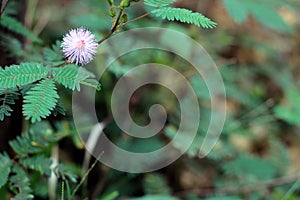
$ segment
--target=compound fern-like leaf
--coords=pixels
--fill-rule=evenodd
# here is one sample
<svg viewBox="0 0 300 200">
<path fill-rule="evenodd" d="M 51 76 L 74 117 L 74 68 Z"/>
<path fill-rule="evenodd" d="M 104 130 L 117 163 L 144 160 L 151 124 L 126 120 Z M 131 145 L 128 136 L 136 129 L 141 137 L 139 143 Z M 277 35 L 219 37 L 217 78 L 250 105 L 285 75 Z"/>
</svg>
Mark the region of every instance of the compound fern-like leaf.
<svg viewBox="0 0 300 200">
<path fill-rule="evenodd" d="M 12 65 L 4 69 L 0 69 L 0 88 L 14 88 L 18 86 L 21 86 L 29 84 L 41 79 L 41 78 L 46 77 L 47 73 L 48 73 L 48 69 L 44 67 L 43 66 L 42 64 L 34 63 L 22 63 L 19 65 Z"/>
<path fill-rule="evenodd" d="M 26 93 L 26 94 L 23 107 L 23 113 L 25 117 L 26 120 L 31 119 L 32 124 L 33 123 L 37 121 L 41 121 L 42 118 L 45 118 L 51 114 L 51 112 L 55 107 L 57 103 L 59 97 L 56 90 L 55 84 L 53 80 L 54 79 L 44 79 L 38 84 Z"/>
<path fill-rule="evenodd" d="M 87 79 L 80 82 L 82 83 L 80 84 L 95 88 L 98 92 L 99 91 L 101 90 L 101 85 L 97 80 L 93 79 Z"/>
<path fill-rule="evenodd" d="M 95 76 L 94 74 L 81 67 L 78 67 L 78 66 L 74 64 L 71 64 L 64 67 L 56 69 L 57 70 L 53 71 L 53 76 L 54 80 L 63 85 L 67 88 L 73 90 L 78 89 L 76 90 L 80 91 L 80 83 L 85 80 L 89 78 L 94 78 Z"/>
<path fill-rule="evenodd" d="M 45 48 L 44 53 L 45 60 L 49 63 L 54 63 L 54 65 L 58 65 L 64 63 L 64 58 L 61 51 L 61 42 L 59 41 L 55 41 L 57 42 L 50 47 L 52 48 Z"/>
<path fill-rule="evenodd" d="M 200 27 L 207 28 L 214 28 L 217 24 L 201 14 L 196 12 L 192 12 L 191 10 L 180 8 L 165 7 L 163 8 L 162 8 L 152 11 L 152 13 L 156 14 L 157 17 L 161 17 L 170 21 L 174 21 L 174 20 L 190 24 L 193 24 Z"/>
<path fill-rule="evenodd" d="M 9 144 L 15 152 L 16 153 L 18 157 L 24 157 L 28 155 L 28 154 L 41 152 L 43 150 L 38 146 L 33 144 L 39 144 L 31 137 L 34 136 L 30 134 L 26 135 L 25 134 L 20 136 L 19 136 L 15 139 L 9 142 Z"/>
<path fill-rule="evenodd" d="M 3 15 L 2 17 L 1 15 L 0 25 L 7 28 L 8 29 L 12 31 L 25 36 L 36 42 L 40 43 L 43 41 L 40 39 L 28 30 L 18 21 L 14 18 L 7 16 Z"/>
<path fill-rule="evenodd" d="M 21 58 L 24 56 L 24 51 L 22 47 L 22 43 L 16 38 L 10 35 L 0 32 L 0 45 L 3 47 L 5 47 L 5 49 L 4 51 L 8 54 L 6 54 L 9 58 L 13 58 L 17 60 L 17 61 L 22 59 Z"/>
<path fill-rule="evenodd" d="M 175 0 L 145 0 L 144 3 L 144 4 L 154 7 L 162 7 L 170 5 L 175 2 L 177 1 Z"/>
<path fill-rule="evenodd" d="M 5 185 L 8 179 L 9 174 L 11 170 L 10 170 L 12 163 L 8 155 L 6 154 L 0 154 L 0 177 L 1 175 L 0 182 L 0 188 L 4 185 Z"/>
<path fill-rule="evenodd" d="M 53 171 L 55 174 L 57 178 L 62 178 L 64 180 L 68 179 L 75 183 L 77 182 L 77 175 L 70 170 L 67 166 L 61 163 L 58 164 L 58 165 L 54 167 Z"/>
<path fill-rule="evenodd" d="M 16 88 L 12 88 L 10 89 L 0 89 L 0 95 L 3 97 L 0 97 L 0 121 L 3 121 L 5 116 L 10 116 L 12 111 L 13 111 L 10 106 L 10 105 L 15 104 L 15 100 L 19 98 L 18 97 L 19 94 Z"/>
<path fill-rule="evenodd" d="M 23 158 L 33 154 L 37 154 L 43 151 L 48 148 L 51 144 L 52 143 L 57 142 L 60 138 L 61 140 L 61 136 L 62 135 L 49 133 L 48 131 L 39 131 L 42 130 L 46 130 L 48 126 L 45 126 L 45 123 L 39 123 L 32 126 L 31 125 L 31 129 L 29 133 L 23 134 L 17 137 L 16 139 L 9 141 L 9 144 L 16 154 L 17 158 Z"/>
<path fill-rule="evenodd" d="M 51 170 L 50 168 L 52 164 L 52 160 L 50 158 L 46 158 L 46 157 L 42 155 L 38 155 L 33 157 L 27 158 L 20 160 L 20 162 L 25 168 L 37 171 L 43 174 L 50 176 L 51 174 Z"/>
<path fill-rule="evenodd" d="M 13 200 L 29 200 L 34 198 L 33 194 L 32 196 L 32 191 L 30 187 L 30 181 L 27 175 L 21 167 L 17 165 L 15 165 L 12 169 L 13 176 L 10 177 L 10 184 L 11 182 L 10 188 L 13 192 L 14 190 L 16 195 L 11 199 Z"/>
</svg>

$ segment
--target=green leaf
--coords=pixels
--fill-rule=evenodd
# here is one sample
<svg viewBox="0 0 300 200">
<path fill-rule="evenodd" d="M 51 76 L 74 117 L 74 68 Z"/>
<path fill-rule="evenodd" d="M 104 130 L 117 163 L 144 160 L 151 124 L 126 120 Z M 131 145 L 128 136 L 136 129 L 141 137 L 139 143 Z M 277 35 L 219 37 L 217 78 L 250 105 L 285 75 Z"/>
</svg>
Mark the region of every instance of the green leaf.
<svg viewBox="0 0 300 200">
<path fill-rule="evenodd" d="M 18 86 L 21 86 L 29 84 L 41 79 L 41 78 L 46 77 L 47 73 L 48 73 L 48 69 L 44 67 L 43 66 L 42 64 L 34 63 L 22 63 L 19 65 L 12 65 L 3 69 L 0 70 L 0 87 L 3 88 L 14 88 Z"/>
<path fill-rule="evenodd" d="M 5 152 L 4 154 L 0 154 L 0 177 L 1 175 L 0 182 L 0 188 L 4 186 L 6 183 L 8 179 L 9 173 L 10 175 L 11 167 L 12 163 L 9 157 Z"/>
<path fill-rule="evenodd" d="M 55 174 L 58 178 L 62 178 L 64 180 L 68 179 L 72 181 L 74 183 L 76 183 L 77 175 L 72 172 L 66 165 L 59 163 L 61 164 L 59 164 L 54 168 L 54 172 Z"/>
<path fill-rule="evenodd" d="M 97 80 L 93 79 L 87 79 L 80 82 L 82 83 L 80 84 L 95 88 L 98 92 L 99 91 L 101 90 L 101 85 Z"/>
<path fill-rule="evenodd" d="M 41 152 L 47 148 L 48 148 L 51 143 L 54 142 L 58 141 L 61 136 L 57 134 L 53 134 L 49 128 L 49 124 L 47 127 L 47 123 L 44 123 L 40 122 L 42 123 L 37 123 L 31 126 L 31 129 L 29 133 L 20 135 L 15 139 L 10 141 L 9 144 L 15 152 L 17 155 L 17 157 L 22 158 L 27 156 L 31 154 L 35 154 Z"/>
<path fill-rule="evenodd" d="M 283 105 L 279 105 L 274 108 L 274 114 L 279 118 L 293 125 L 299 125 L 300 123 L 300 108 L 299 104 L 300 100 L 300 93 L 298 89 L 292 86 L 290 87 L 285 88 L 285 98 L 286 96 L 285 104 Z"/>
<path fill-rule="evenodd" d="M 10 106 L 10 105 L 15 104 L 15 100 L 18 99 L 19 92 L 18 94 L 17 89 L 13 88 L 14 89 L 0 89 L 0 95 L 2 95 L 2 97 L 0 97 L 0 120 L 3 121 L 5 116 L 10 116 L 12 111 L 13 111 Z"/>
<path fill-rule="evenodd" d="M 3 121 L 5 116 L 11 116 L 11 112 L 13 112 L 13 111 L 9 105 L 3 104 L 2 106 L 1 104 L 0 111 L 0 121 Z"/>
<path fill-rule="evenodd" d="M 12 31 L 20 34 L 25 36 L 34 41 L 40 43 L 42 43 L 42 40 L 40 39 L 28 30 L 18 21 L 14 18 L 8 16 L 2 15 L 0 21 L 0 25 L 7 28 L 8 29 Z"/>
<path fill-rule="evenodd" d="M 66 115 L 65 110 L 63 106 L 59 101 L 53 111 L 53 115 L 56 116 L 59 114 L 63 115 L 64 117 Z"/>
<path fill-rule="evenodd" d="M 94 78 L 95 76 L 94 74 L 88 71 L 84 68 L 78 66 L 74 64 L 70 64 L 60 68 L 59 68 L 54 71 L 53 72 L 53 77 L 55 81 L 65 86 L 65 87 L 74 91 L 76 88 L 79 92 L 80 90 L 80 83 L 89 78 Z M 87 83 L 95 85 L 93 83 L 85 81 L 84 83 L 89 84 Z"/>
<path fill-rule="evenodd" d="M 250 2 L 252 3 L 248 3 L 248 7 L 251 13 L 258 21 L 267 26 L 276 30 L 283 32 L 292 32 L 292 28 L 286 23 L 278 13 L 276 10 L 276 8 L 268 6 L 267 4 L 258 4 L 252 1 Z"/>
<path fill-rule="evenodd" d="M 162 8 L 152 11 L 157 17 L 160 17 L 164 19 L 168 19 L 170 21 L 174 21 L 174 20 L 190 24 L 193 24 L 200 27 L 207 28 L 212 28 L 216 27 L 217 23 L 214 22 L 207 18 L 201 14 L 196 12 L 192 12 L 191 10 L 181 8 L 177 8 L 165 7 L 163 8 Z"/>
<path fill-rule="evenodd" d="M 246 7 L 245 6 L 242 1 L 236 0 L 223 0 L 225 6 L 233 20 L 237 22 L 237 23 L 241 23 L 246 21 L 248 15 L 248 11 Z"/>
<path fill-rule="evenodd" d="M 113 200 L 117 199 L 118 195 L 119 197 L 119 192 L 115 191 L 113 192 L 101 197 L 101 200 Z"/>
<path fill-rule="evenodd" d="M 53 80 L 54 79 L 44 79 L 38 84 L 26 93 L 26 95 L 24 98 L 23 113 L 25 117 L 26 120 L 31 119 L 31 122 L 34 123 L 37 121 L 41 121 L 42 118 L 45 118 L 51 114 L 51 112 L 55 107 L 57 103 L 59 97 L 56 90 L 55 84 Z"/>
<path fill-rule="evenodd" d="M 24 157 L 31 153 L 37 153 L 42 151 L 42 149 L 37 145 L 38 143 L 34 141 L 34 140 L 31 136 L 33 135 L 29 134 L 31 135 L 23 135 L 19 136 L 14 140 L 10 141 L 9 144 L 17 154 L 19 158 L 20 157 Z"/>
<path fill-rule="evenodd" d="M 143 184 L 145 193 L 148 194 L 165 194 L 165 195 L 169 194 L 171 190 L 167 184 L 165 177 L 161 175 L 158 173 L 148 173 L 150 174 L 146 174 L 144 178 L 144 182 Z"/>
<path fill-rule="evenodd" d="M 144 0 L 144 4 L 154 7 L 162 7 L 170 5 L 174 3 L 175 2 L 177 1 L 175 0 Z"/>
<path fill-rule="evenodd" d="M 61 61 L 65 58 L 64 57 L 62 54 L 61 49 L 60 45 L 61 47 L 61 43 L 60 41 L 56 41 L 55 44 L 52 45 L 51 48 L 46 48 L 44 51 L 44 55 L 46 60 L 49 61 Z"/>
<path fill-rule="evenodd" d="M 277 10 L 279 6 L 283 6 L 288 4 L 286 4 L 278 1 L 279 2 L 273 1 L 264 1 L 258 4 L 258 3 L 252 0 L 245 0 L 241 1 L 237 0 L 223 0 L 223 2 L 230 15 L 233 19 L 235 22 L 240 23 L 245 22 L 249 14 L 251 14 L 256 20 L 260 22 L 264 25 L 276 30 L 283 32 L 292 32 L 293 30 L 282 18 L 278 13 Z"/>
<path fill-rule="evenodd" d="M 34 198 L 33 194 L 32 196 L 32 191 L 30 187 L 30 181 L 27 175 L 21 167 L 17 165 L 15 165 L 12 169 L 13 176 L 11 176 L 9 180 L 11 184 L 10 187 L 12 191 L 15 191 L 16 196 L 11 199 L 13 200 L 29 200 Z"/>
<path fill-rule="evenodd" d="M 22 45 L 22 44 L 19 40 L 12 36 L 4 33 L 0 32 L 0 45 L 4 47 L 5 45 L 5 47 L 4 51 L 7 52 L 7 56 L 11 58 L 18 59 L 16 60 L 21 60 L 21 59 L 24 55 L 24 51 Z"/>
<path fill-rule="evenodd" d="M 51 174 L 51 170 L 50 168 L 52 164 L 52 160 L 50 158 L 46 158 L 46 157 L 42 155 L 38 155 L 33 157 L 27 158 L 20 160 L 20 162 L 25 168 L 34 170 L 46 175 L 50 176 Z"/>
<path fill-rule="evenodd" d="M 241 155 L 234 160 L 224 163 L 223 166 L 222 166 L 226 173 L 231 175 L 235 175 L 243 179 L 247 177 L 250 178 L 255 178 L 258 180 L 267 180 L 272 178 L 275 176 L 277 169 L 270 161 L 266 160 L 256 157 L 248 155 Z"/>
<path fill-rule="evenodd" d="M 2 13 L 2 15 L 17 15 L 18 9 L 17 2 L 13 1 L 11 1 L 8 3 L 9 0 L 0 0 L 2 1 L 2 5 L 1 9 L 4 9 Z M 4 2 L 4 6 L 3 4 Z"/>
<path fill-rule="evenodd" d="M 291 108 L 286 107 L 282 106 L 279 105 L 274 108 L 274 114 L 279 118 L 293 125 L 300 125 L 300 108 L 297 109 Z"/>
</svg>

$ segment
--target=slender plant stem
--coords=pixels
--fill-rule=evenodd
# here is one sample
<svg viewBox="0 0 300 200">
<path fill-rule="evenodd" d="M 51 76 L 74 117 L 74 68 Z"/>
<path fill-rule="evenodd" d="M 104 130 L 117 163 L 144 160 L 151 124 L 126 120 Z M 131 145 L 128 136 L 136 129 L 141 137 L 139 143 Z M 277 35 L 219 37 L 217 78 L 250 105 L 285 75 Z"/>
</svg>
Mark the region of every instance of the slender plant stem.
<svg viewBox="0 0 300 200">
<path fill-rule="evenodd" d="M 300 179 L 298 179 L 290 188 L 286 193 L 281 199 L 282 200 L 286 200 L 290 198 L 290 197 L 295 191 L 296 190 L 299 188 Z"/>
<path fill-rule="evenodd" d="M 121 8 L 118 15 L 116 20 L 113 26 L 108 34 L 98 42 L 99 45 L 105 41 L 107 39 L 115 32 L 117 28 L 122 15 L 124 10 L 124 8 Z"/>
<path fill-rule="evenodd" d="M 64 181 L 62 181 L 62 185 L 61 188 L 62 186 L 61 191 L 62 189 L 61 194 L 61 200 L 64 200 Z"/>
<path fill-rule="evenodd" d="M 80 182 L 73 191 L 71 195 L 72 199 L 71 197 L 72 200 L 74 196 L 78 190 L 87 178 L 89 174 L 96 165 L 98 163 L 98 159 L 102 156 L 104 152 L 102 152 L 92 165 L 87 171 L 82 178 Z"/>
<path fill-rule="evenodd" d="M 146 13 L 140 16 L 128 21 L 125 23 L 119 25 L 120 20 L 124 11 L 124 8 L 120 8 L 120 10 L 116 20 L 113 25 L 110 31 L 99 41 L 98 40 L 98 45 L 102 44 L 102 43 L 110 37 L 114 32 L 118 30 L 122 27 L 128 24 L 143 18 L 151 14 L 151 12 Z M 67 59 L 65 62 L 61 64 L 56 66 L 56 67 L 60 67 L 64 66 L 70 62 Z"/>
<path fill-rule="evenodd" d="M 105 37 L 101 39 L 98 43 L 99 45 L 109 38 L 114 32 L 118 30 L 122 27 L 132 22 L 136 21 L 145 17 L 151 14 L 151 12 L 146 13 L 140 16 L 128 21 L 125 23 L 119 25 L 119 22 L 121 17 L 123 13 L 123 10 L 122 7 L 117 18 L 115 22 L 113 27 L 108 34 L 104 36 Z"/>
<path fill-rule="evenodd" d="M 151 12 L 147 12 L 149 13 L 146 13 L 140 16 L 126 22 L 127 23 L 122 24 L 122 26 L 126 25 L 133 22 L 141 19 L 148 16 L 149 15 L 153 13 Z"/>
</svg>

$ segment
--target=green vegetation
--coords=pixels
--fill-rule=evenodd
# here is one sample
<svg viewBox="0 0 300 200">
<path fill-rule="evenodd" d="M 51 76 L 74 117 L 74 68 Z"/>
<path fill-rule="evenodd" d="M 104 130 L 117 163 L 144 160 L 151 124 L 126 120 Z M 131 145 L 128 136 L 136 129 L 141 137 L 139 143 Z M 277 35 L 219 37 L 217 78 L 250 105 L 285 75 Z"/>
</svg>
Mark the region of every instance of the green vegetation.
<svg viewBox="0 0 300 200">
<path fill-rule="evenodd" d="M 0 199 L 91 199 L 112 200 L 116 199 L 145 200 L 252 199 L 280 199 L 291 200 L 300 198 L 300 162 L 299 158 L 300 144 L 299 128 L 300 124 L 299 51 L 300 3 L 295 0 L 264 0 L 259 2 L 251 0 L 192 1 L 172 0 L 88 0 L 55 0 L 51 1 L 27 0 L 22 3 L 16 0 L 0 1 L 1 7 L 0 32 L 0 115 Z M 174 95 L 166 88 L 154 85 L 146 85 L 136 91 L 131 98 L 129 107 L 132 118 L 140 125 L 146 125 L 149 121 L 149 108 L 154 104 L 160 103 L 168 114 L 167 122 L 160 133 L 151 138 L 139 139 L 127 136 L 112 119 L 111 108 L 111 97 L 114 86 L 121 77 L 134 67 L 146 63 L 156 63 L 169 66 L 184 75 L 193 88 L 198 99 L 201 118 L 197 135 L 192 144 L 177 161 L 162 169 L 141 174 L 134 174 L 117 171 L 91 158 L 77 133 L 83 131 L 89 132 L 94 127 L 83 127 L 87 130 L 78 130 L 72 118 L 72 93 L 84 94 L 84 88 L 95 90 L 95 110 L 108 138 L 121 148 L 134 152 L 149 152 L 165 146 L 175 137 L 180 119 L 180 107 Z M 160 27 L 172 29 L 188 35 L 204 47 L 217 65 L 224 82 L 227 99 L 227 117 L 221 136 L 211 152 L 204 158 L 198 158 L 211 117 L 211 97 L 205 82 L 188 61 L 172 53 L 154 49 L 136 51 L 123 55 L 106 68 L 115 53 L 101 47 L 106 40 L 123 31 L 143 27 Z M 92 62 L 84 66 L 77 65 L 66 60 L 61 49 L 62 38 L 70 29 L 84 27 L 91 31 L 99 45 L 97 54 Z M 182 133 L 179 143 L 174 144 L 174 148 L 182 152 L 182 143 L 190 138 L 190 133 Z M 197 57 L 189 46 L 183 43 L 180 47 L 187 55 Z M 166 38 L 162 35 L 154 35 L 161 43 L 173 41 L 177 38 Z M 91 121 L 83 112 L 82 121 Z M 103 73 L 101 78 L 95 75 Z M 156 77 L 163 80 L 167 77 Z"/>
</svg>

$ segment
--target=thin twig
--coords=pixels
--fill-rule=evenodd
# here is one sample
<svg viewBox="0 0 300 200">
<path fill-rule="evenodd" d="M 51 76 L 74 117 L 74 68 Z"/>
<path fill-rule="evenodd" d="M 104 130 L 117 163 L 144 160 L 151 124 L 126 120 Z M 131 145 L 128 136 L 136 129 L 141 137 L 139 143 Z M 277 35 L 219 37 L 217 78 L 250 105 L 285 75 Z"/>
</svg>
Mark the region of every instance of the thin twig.
<svg viewBox="0 0 300 200">
<path fill-rule="evenodd" d="M 118 24 L 123 12 L 123 9 L 120 10 L 122 11 L 120 11 L 116 21 L 113 27 L 107 35 L 98 42 L 99 45 L 109 38 L 114 32 L 118 30 L 122 27 L 132 22 L 136 21 L 145 17 L 151 14 L 151 12 L 146 13 L 140 16 L 128 21 L 124 23 L 119 25 L 120 24 Z"/>
<path fill-rule="evenodd" d="M 78 190 L 87 178 L 90 172 L 91 172 L 98 162 L 99 158 L 103 155 L 104 152 L 102 152 L 95 161 L 92 165 L 87 171 L 82 178 L 80 182 L 73 191 L 71 195 L 72 199 L 71 197 L 72 200 L 74 196 Z"/>
<path fill-rule="evenodd" d="M 128 21 L 127 22 L 120 25 L 119 26 L 119 22 L 122 16 L 124 9 L 125 8 L 120 8 L 120 11 L 115 22 L 113 26 L 109 32 L 109 33 L 104 36 L 99 42 L 97 42 L 99 46 L 101 44 L 111 36 L 114 32 L 118 30 L 122 27 L 132 22 L 136 21 L 145 17 L 151 14 L 151 12 L 146 13 L 140 16 Z M 60 67 L 64 66 L 70 62 L 67 60 L 65 60 L 65 62 L 61 64 L 56 66 L 56 67 Z"/>
<path fill-rule="evenodd" d="M 100 45 L 102 43 L 112 35 L 116 30 L 119 22 L 123 13 L 123 10 L 125 9 L 121 8 L 117 18 L 112 28 L 108 34 L 97 43 Z"/>
<path fill-rule="evenodd" d="M 59 67 L 63 67 L 68 64 L 70 64 L 70 61 L 68 59 L 64 59 L 66 60 L 62 63 L 58 65 L 54 66 L 54 67 L 59 68 Z"/>
<path fill-rule="evenodd" d="M 296 190 L 299 188 L 300 179 L 298 179 L 290 188 L 281 199 L 282 200 L 284 200 L 289 199 L 289 198 L 295 191 Z"/>
<path fill-rule="evenodd" d="M 62 181 L 62 185 L 61 188 L 62 186 L 61 191 L 62 189 L 61 194 L 61 200 L 64 200 L 64 181 Z"/>
<path fill-rule="evenodd" d="M 151 12 L 147 12 L 149 13 L 146 13 L 140 16 L 126 22 L 127 23 L 122 24 L 122 26 L 126 25 L 133 22 L 148 16 L 149 15 L 153 13 Z"/>
</svg>

